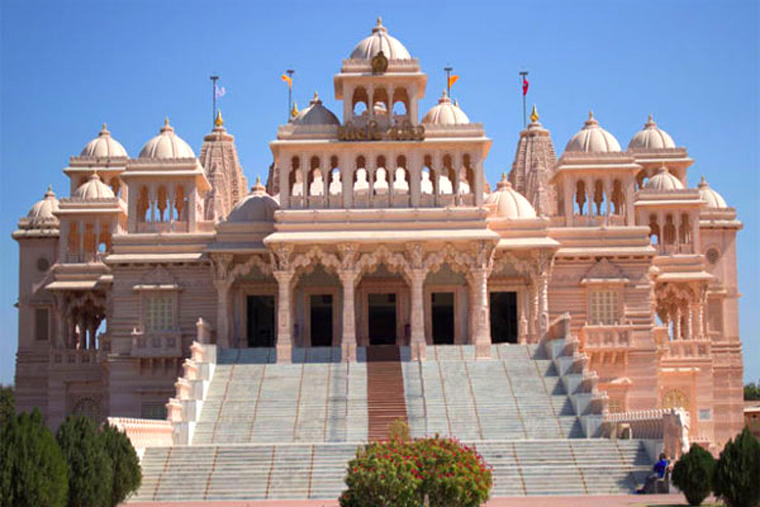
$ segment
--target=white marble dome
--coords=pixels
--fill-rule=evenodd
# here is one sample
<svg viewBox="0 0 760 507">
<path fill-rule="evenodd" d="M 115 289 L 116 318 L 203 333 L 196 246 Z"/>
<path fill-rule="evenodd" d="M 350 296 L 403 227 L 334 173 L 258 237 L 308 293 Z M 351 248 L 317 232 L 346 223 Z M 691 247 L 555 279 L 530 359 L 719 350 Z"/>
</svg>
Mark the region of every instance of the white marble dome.
<svg viewBox="0 0 760 507">
<path fill-rule="evenodd" d="M 45 194 L 43 199 L 35 203 L 27 214 L 26 218 L 30 221 L 32 225 L 44 223 L 57 223 L 58 219 L 54 214 L 59 208 L 59 202 L 50 186 Z"/>
<path fill-rule="evenodd" d="M 601 153 L 620 152 L 621 148 L 619 143 L 615 137 L 607 131 L 602 128 L 594 117 L 591 111 L 589 117 L 581 130 L 571 137 L 566 146 L 565 151 L 572 152 Z"/>
<path fill-rule="evenodd" d="M 386 29 L 382 24 L 381 18 L 378 18 L 377 24 L 372 30 L 372 34 L 358 43 L 353 50 L 350 56 L 351 59 L 355 59 L 370 60 L 381 51 L 388 60 L 412 59 L 410 54 L 401 42 L 388 34 Z"/>
<path fill-rule="evenodd" d="M 171 159 L 190 158 L 195 158 L 195 154 L 189 145 L 175 133 L 167 118 L 158 135 L 154 137 L 146 143 L 139 154 L 139 158 Z"/>
<path fill-rule="evenodd" d="M 716 191 L 710 187 L 703 175 L 698 187 L 700 198 L 707 203 L 705 207 L 707 209 L 722 209 L 729 208 L 724 198 Z"/>
<path fill-rule="evenodd" d="M 340 122 L 336 115 L 323 105 L 316 92 L 315 91 L 314 98 L 310 101 L 310 105 L 299 112 L 293 120 L 293 124 L 298 125 L 340 125 Z"/>
<path fill-rule="evenodd" d="M 452 103 L 445 91 L 436 105 L 427 112 L 422 119 L 421 123 L 429 125 L 439 125 L 446 126 L 466 124 L 470 123 L 469 119 L 462 109 L 459 108 L 458 105 Z"/>
<path fill-rule="evenodd" d="M 83 199 L 86 200 L 97 199 L 114 198 L 115 196 L 113 191 L 109 186 L 102 182 L 99 176 L 95 173 L 93 173 L 88 180 L 79 187 L 72 195 L 73 198 Z"/>
<path fill-rule="evenodd" d="M 502 179 L 497 185 L 497 190 L 488 195 L 486 201 L 486 205 L 492 207 L 492 216 L 497 218 L 518 219 L 529 219 L 536 218 L 536 213 L 534 208 L 526 198 L 512 187 L 511 183 L 507 181 L 506 174 L 502 174 Z"/>
<path fill-rule="evenodd" d="M 661 167 L 655 175 L 653 176 L 645 183 L 644 188 L 649 190 L 666 191 L 681 190 L 684 188 L 682 183 L 677 177 L 670 173 L 666 167 Z"/>
<path fill-rule="evenodd" d="M 129 157 L 124 147 L 110 135 L 105 122 L 101 130 L 96 138 L 90 141 L 83 149 L 80 154 L 81 157 L 104 158 Z"/>
<path fill-rule="evenodd" d="M 635 134 L 628 145 L 629 149 L 636 151 L 677 148 L 675 143 L 670 135 L 666 132 L 658 127 L 650 115 L 648 120 L 643 129 Z"/>
<path fill-rule="evenodd" d="M 251 193 L 235 205 L 227 217 L 227 222 L 234 223 L 257 222 L 274 222 L 274 212 L 279 210 L 279 204 L 276 199 L 267 194 L 265 188 L 258 177 L 256 183 L 251 189 Z"/>
</svg>

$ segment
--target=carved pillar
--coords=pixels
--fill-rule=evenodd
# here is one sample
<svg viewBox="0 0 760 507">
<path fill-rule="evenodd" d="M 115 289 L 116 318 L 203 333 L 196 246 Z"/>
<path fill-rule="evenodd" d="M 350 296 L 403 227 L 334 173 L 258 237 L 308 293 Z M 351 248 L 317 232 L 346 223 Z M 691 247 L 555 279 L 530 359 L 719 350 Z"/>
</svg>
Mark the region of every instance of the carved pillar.
<svg viewBox="0 0 760 507">
<path fill-rule="evenodd" d="M 412 268 L 409 274 L 411 289 L 411 343 L 412 357 L 415 359 L 423 360 L 425 356 L 424 352 L 426 343 L 424 325 L 424 305 L 423 286 L 426 273 L 423 268 Z"/>
<path fill-rule="evenodd" d="M 291 268 L 286 270 L 274 270 L 273 274 L 278 283 L 278 300 L 277 304 L 278 312 L 278 328 L 276 345 L 277 359 L 277 363 L 290 363 L 292 359 L 292 307 L 291 286 L 295 273 Z"/>
<path fill-rule="evenodd" d="M 694 339 L 694 328 L 693 323 L 695 314 L 694 309 L 694 304 L 689 303 L 687 307 L 687 320 L 686 325 L 687 323 L 686 338 L 689 339 Z"/>
<path fill-rule="evenodd" d="M 351 269 L 342 271 L 339 274 L 343 289 L 342 333 L 341 347 L 342 353 L 342 360 L 349 362 L 356 362 L 356 332 L 355 309 L 355 289 L 359 274 L 356 270 Z"/>
<path fill-rule="evenodd" d="M 60 292 L 56 291 L 54 295 L 55 324 L 56 328 L 54 348 L 59 349 L 65 348 L 66 344 L 66 304 L 65 295 Z"/>
<path fill-rule="evenodd" d="M 92 315 L 89 320 L 89 340 L 88 349 L 93 350 L 97 349 L 96 345 L 97 331 L 100 322 Z"/>
<path fill-rule="evenodd" d="M 676 304 L 676 311 L 674 327 L 674 339 L 681 339 L 682 337 L 681 331 L 682 319 L 682 313 L 680 305 Z"/>
<path fill-rule="evenodd" d="M 232 264 L 233 258 L 230 253 L 212 257 L 214 264 L 214 285 L 218 291 L 217 304 L 217 320 L 216 324 L 217 336 L 217 345 L 226 348 L 231 346 L 230 339 L 229 304 L 229 294 L 234 278 L 230 274 L 230 265 Z"/>
<path fill-rule="evenodd" d="M 490 358 L 490 353 L 491 338 L 490 331 L 490 319 L 487 280 L 489 271 L 485 268 L 481 267 L 474 270 L 473 274 L 473 278 L 475 289 L 475 337 L 476 358 Z"/>
<path fill-rule="evenodd" d="M 548 274 L 544 272 L 539 275 L 538 283 L 538 302 L 539 334 L 539 339 L 543 337 L 548 330 L 548 323 L 549 319 L 548 310 L 548 286 L 549 278 Z"/>
</svg>

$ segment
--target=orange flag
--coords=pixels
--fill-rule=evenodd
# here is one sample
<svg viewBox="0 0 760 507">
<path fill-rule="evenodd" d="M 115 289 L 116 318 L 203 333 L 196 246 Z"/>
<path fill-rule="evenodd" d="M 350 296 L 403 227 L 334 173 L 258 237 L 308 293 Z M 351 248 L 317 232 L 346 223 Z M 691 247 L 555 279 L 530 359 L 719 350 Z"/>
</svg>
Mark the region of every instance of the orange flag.
<svg viewBox="0 0 760 507">
<path fill-rule="evenodd" d="M 449 77 L 448 82 L 448 86 L 450 89 L 459 78 L 459 76 L 457 75 L 453 75 Z"/>
<path fill-rule="evenodd" d="M 285 74 L 281 74 L 283 75 L 281 77 L 283 81 L 287 82 L 289 89 L 292 90 L 292 78 Z"/>
</svg>

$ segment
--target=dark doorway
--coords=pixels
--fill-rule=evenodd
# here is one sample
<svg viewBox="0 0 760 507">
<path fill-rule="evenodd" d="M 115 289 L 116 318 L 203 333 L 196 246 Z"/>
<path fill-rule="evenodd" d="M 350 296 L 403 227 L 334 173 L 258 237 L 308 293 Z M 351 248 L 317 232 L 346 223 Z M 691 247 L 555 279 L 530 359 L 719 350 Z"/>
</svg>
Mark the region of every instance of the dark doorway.
<svg viewBox="0 0 760 507">
<path fill-rule="evenodd" d="M 490 292 L 490 311 L 491 337 L 493 343 L 517 343 L 518 333 L 517 306 L 517 296 L 516 292 Z"/>
<path fill-rule="evenodd" d="M 328 347 L 332 346 L 333 340 L 333 295 L 310 295 L 310 313 L 311 347 Z"/>
<path fill-rule="evenodd" d="M 396 298 L 395 294 L 368 294 L 368 307 L 369 305 L 368 320 L 370 345 L 396 345 Z"/>
<path fill-rule="evenodd" d="M 454 344 L 454 293 L 447 292 L 441 293 L 431 293 L 432 330 L 433 344 Z"/>
<path fill-rule="evenodd" d="M 248 347 L 274 347 L 275 341 L 275 300 L 274 296 L 247 296 L 247 329 Z"/>
</svg>

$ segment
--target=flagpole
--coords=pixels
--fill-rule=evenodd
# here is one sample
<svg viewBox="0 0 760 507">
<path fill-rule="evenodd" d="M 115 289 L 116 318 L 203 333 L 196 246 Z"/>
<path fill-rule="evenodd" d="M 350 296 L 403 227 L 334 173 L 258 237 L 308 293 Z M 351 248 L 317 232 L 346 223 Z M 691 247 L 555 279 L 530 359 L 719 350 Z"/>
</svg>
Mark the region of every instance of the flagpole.
<svg viewBox="0 0 760 507">
<path fill-rule="evenodd" d="M 289 122 L 290 120 L 292 105 L 292 76 L 295 72 L 294 69 L 288 69 L 287 68 L 286 73 L 290 79 L 289 84 L 288 104 L 287 119 Z"/>
<path fill-rule="evenodd" d="M 453 68 L 449 66 L 443 68 L 446 73 L 447 77 L 447 82 L 446 80 L 447 86 L 447 94 L 449 98 L 451 97 L 451 93 L 450 92 L 451 86 L 450 75 Z"/>
<path fill-rule="evenodd" d="M 216 83 L 220 76 L 213 75 L 209 77 L 212 82 L 212 102 L 213 106 L 212 115 L 212 126 L 216 117 L 216 90 L 217 88 Z"/>
<path fill-rule="evenodd" d="M 521 89 L 523 90 L 522 96 L 523 102 L 523 117 L 524 129 L 527 125 L 526 98 L 526 91 L 523 89 L 526 77 L 528 75 L 528 71 L 521 71 L 519 74 L 521 78 L 520 81 L 521 85 Z"/>
</svg>

